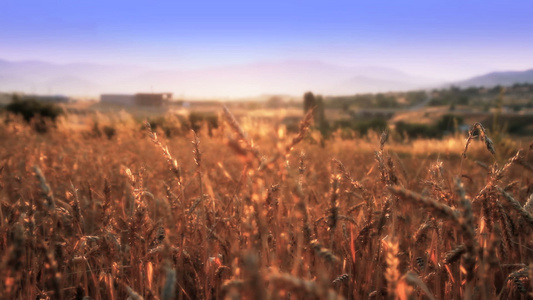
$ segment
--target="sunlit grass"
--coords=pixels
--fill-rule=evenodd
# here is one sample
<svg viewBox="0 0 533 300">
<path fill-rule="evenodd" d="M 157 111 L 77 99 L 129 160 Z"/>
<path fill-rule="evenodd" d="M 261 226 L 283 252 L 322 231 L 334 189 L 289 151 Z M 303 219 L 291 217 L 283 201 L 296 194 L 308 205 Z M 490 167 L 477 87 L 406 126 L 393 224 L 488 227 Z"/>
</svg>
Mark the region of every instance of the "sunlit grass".
<svg viewBox="0 0 533 300">
<path fill-rule="evenodd" d="M 530 293 L 531 217 L 533 202 L 529 185 L 531 178 L 531 156 L 527 146 L 507 140 L 495 143 L 496 155 L 492 155 L 481 141 L 473 140 L 464 159 L 465 136 L 459 134 L 438 140 L 402 139 L 391 130 L 386 140 L 380 132 L 350 139 L 338 132 L 325 139 L 313 128 L 308 117 L 297 132 L 288 130 L 279 118 L 270 119 L 251 116 L 235 120 L 230 112 L 221 112 L 216 129 L 203 123 L 196 134 L 168 115 L 165 120 L 178 127 L 173 132 L 161 125 L 148 129 L 129 114 L 68 115 L 46 134 L 36 134 L 31 127 L 16 119 L 0 126 L 0 258 L 0 289 L 6 299 L 79 299 L 89 295 L 92 299 L 224 299 L 336 299 L 427 298 L 434 299 L 484 298 L 516 299 Z M 113 136 L 105 134 L 105 125 L 115 129 Z"/>
</svg>

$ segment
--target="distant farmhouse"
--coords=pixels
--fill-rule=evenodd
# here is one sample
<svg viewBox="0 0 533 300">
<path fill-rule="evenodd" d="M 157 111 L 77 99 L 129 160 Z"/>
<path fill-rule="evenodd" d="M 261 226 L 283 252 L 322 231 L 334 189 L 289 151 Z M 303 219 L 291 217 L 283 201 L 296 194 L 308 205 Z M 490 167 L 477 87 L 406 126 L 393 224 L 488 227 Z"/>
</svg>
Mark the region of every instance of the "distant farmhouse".
<svg viewBox="0 0 533 300">
<path fill-rule="evenodd" d="M 100 103 L 112 104 L 116 104 L 126 106 L 131 106 L 135 105 L 144 106 L 161 106 L 172 99 L 172 93 L 138 93 L 133 95 L 129 94 L 102 94 L 100 98 Z"/>
</svg>

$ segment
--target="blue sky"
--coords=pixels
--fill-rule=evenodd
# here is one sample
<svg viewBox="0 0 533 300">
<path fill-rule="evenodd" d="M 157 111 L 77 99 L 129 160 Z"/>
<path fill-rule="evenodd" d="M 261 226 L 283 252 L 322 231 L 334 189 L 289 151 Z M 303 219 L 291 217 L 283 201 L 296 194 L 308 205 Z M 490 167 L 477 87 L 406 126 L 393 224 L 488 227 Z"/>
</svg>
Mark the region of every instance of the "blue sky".
<svg viewBox="0 0 533 300">
<path fill-rule="evenodd" d="M 92 0 L 48 1 L 0 0 L 0 59 L 15 60 L 41 60 L 60 63 L 81 62 L 138 65 L 160 68 L 205 68 L 215 66 L 289 60 L 315 60 L 344 66 L 379 66 L 396 68 L 412 74 L 442 79 L 460 79 L 494 70 L 523 70 L 533 67 L 533 1 L 405 1 L 272 1 L 265 2 L 253 1 L 108 1 Z"/>
</svg>

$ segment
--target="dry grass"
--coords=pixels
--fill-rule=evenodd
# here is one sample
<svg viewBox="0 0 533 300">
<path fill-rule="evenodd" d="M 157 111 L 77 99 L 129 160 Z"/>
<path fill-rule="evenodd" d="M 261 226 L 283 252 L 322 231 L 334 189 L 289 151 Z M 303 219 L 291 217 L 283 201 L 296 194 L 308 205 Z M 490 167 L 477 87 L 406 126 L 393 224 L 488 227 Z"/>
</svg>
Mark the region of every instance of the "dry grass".
<svg viewBox="0 0 533 300">
<path fill-rule="evenodd" d="M 396 142 L 384 135 L 349 141 L 334 137 L 322 144 L 308 117 L 304 117 L 298 134 L 288 134 L 280 124 L 242 122 L 224 109 L 225 122 L 208 136 L 207 129 L 166 140 L 162 134 L 136 124 L 121 122 L 113 139 L 96 138 L 64 125 L 46 135 L 37 135 L 20 122 L 0 126 L 0 289 L 2 299 L 425 299 L 526 299 L 531 296 L 533 240 L 531 148 L 506 156 L 490 139 L 480 123 L 475 125 L 485 144 L 476 140 L 475 130 L 471 131 L 466 145 L 464 140 Z"/>
</svg>

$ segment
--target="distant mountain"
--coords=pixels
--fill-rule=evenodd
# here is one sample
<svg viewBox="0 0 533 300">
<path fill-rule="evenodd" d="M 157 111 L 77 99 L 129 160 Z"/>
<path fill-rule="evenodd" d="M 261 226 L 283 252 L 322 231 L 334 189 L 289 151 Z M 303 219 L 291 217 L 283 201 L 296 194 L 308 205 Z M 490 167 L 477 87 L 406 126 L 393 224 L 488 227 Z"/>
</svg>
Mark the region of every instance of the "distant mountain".
<svg viewBox="0 0 533 300">
<path fill-rule="evenodd" d="M 512 85 L 518 83 L 533 83 L 533 69 L 529 69 L 531 70 L 521 71 L 493 72 L 454 83 L 453 85 L 461 87 L 475 87 L 479 86 L 492 87 L 498 85 L 507 86 Z"/>
<path fill-rule="evenodd" d="M 328 94 L 337 95 L 353 94 L 355 89 L 359 93 L 370 93 L 394 91 L 404 91 L 427 88 L 435 85 L 436 81 L 423 78 L 412 77 L 405 74 L 404 75 L 390 78 L 383 77 L 378 79 L 374 77 L 360 76 L 355 76 L 339 85 L 332 88 Z"/>
<path fill-rule="evenodd" d="M 404 90 L 434 86 L 443 82 L 413 76 L 391 68 L 371 67 L 362 67 L 356 68 L 333 65 L 315 61 L 290 61 L 258 63 L 191 70 L 156 70 L 132 66 L 115 66 L 92 64 L 56 64 L 38 61 L 13 62 L 0 60 L 0 92 L 19 91 L 29 93 L 78 95 L 89 95 L 96 96 L 102 93 L 173 92 L 176 96 L 193 97 L 221 97 L 228 98 L 256 96 L 263 94 L 278 94 L 301 95 L 307 91 L 331 95 Z"/>
<path fill-rule="evenodd" d="M 105 86 L 110 83 L 121 80 L 126 77 L 132 74 L 145 72 L 147 69 L 143 68 L 126 66 L 109 66 L 94 64 L 57 64 L 39 61 L 32 61 L 12 62 L 4 60 L 0 60 L 0 92 L 19 92 L 43 94 L 88 95 L 98 95 L 101 90 L 105 90 Z"/>
</svg>

